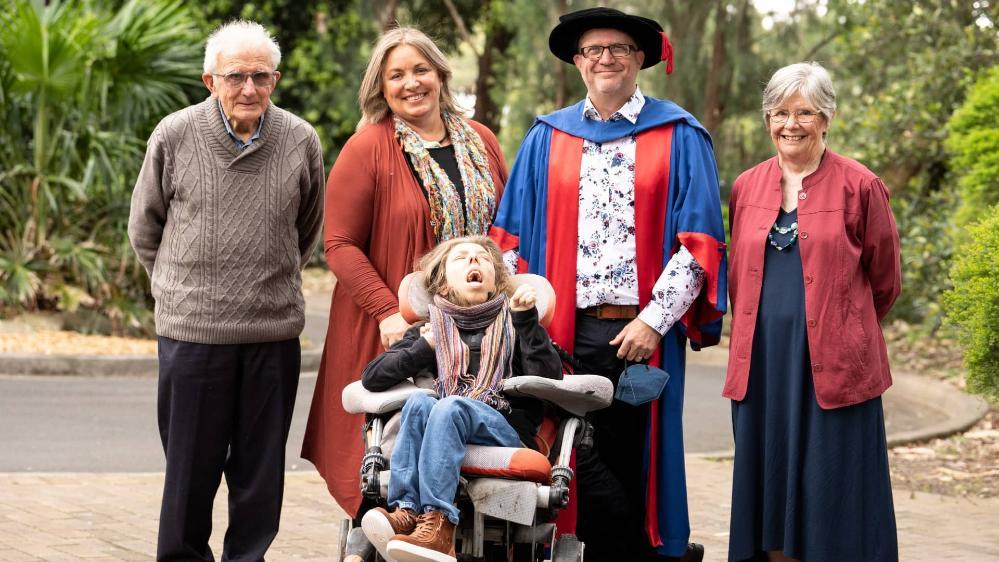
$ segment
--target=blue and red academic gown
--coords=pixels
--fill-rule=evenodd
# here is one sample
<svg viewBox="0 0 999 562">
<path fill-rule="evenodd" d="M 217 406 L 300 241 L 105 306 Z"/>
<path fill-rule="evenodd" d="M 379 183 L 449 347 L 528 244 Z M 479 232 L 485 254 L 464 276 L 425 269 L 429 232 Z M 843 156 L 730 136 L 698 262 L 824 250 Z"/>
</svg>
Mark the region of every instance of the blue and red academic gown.
<svg viewBox="0 0 999 562">
<path fill-rule="evenodd" d="M 582 118 L 584 102 L 538 118 L 525 137 L 509 179 L 491 234 L 504 251 L 518 249 L 518 270 L 547 276 L 558 295 L 554 319 L 548 330 L 554 341 L 571 353 L 574 344 L 575 328 L 577 233 L 580 168 L 584 138 L 601 144 L 636 133 L 635 210 L 638 282 L 640 307 L 648 304 L 654 284 L 681 243 L 689 250 L 707 274 L 703 291 L 681 320 L 665 334 L 650 362 L 665 369 L 671 376 L 663 396 L 651 405 L 644 457 L 647 495 L 645 529 L 651 544 L 663 555 L 677 556 L 685 552 L 689 534 L 681 422 L 683 397 L 686 339 L 695 350 L 717 343 L 726 306 L 726 259 L 717 170 L 709 134 L 691 115 L 672 102 L 648 97 L 636 123 L 625 120 L 602 122 Z M 575 526 L 575 495 L 559 520 L 560 532 L 574 532 Z"/>
</svg>

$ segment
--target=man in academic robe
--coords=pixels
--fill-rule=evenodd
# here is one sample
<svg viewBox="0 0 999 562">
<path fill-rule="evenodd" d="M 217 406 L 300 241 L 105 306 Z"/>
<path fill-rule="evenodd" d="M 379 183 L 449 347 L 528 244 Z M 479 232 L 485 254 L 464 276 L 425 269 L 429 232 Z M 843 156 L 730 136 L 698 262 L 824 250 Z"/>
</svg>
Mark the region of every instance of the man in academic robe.
<svg viewBox="0 0 999 562">
<path fill-rule="evenodd" d="M 586 544 L 586 560 L 702 560 L 703 546 L 690 543 L 681 426 L 686 341 L 695 349 L 717 343 L 726 306 L 724 227 L 720 210 L 718 178 L 710 137 L 696 119 L 673 102 L 644 96 L 636 83 L 638 71 L 665 61 L 667 74 L 672 71 L 672 47 L 658 22 L 603 7 L 565 14 L 549 36 L 550 49 L 560 60 L 576 65 L 587 87 L 587 98 L 572 106 L 538 118 L 527 134 L 513 168 L 491 235 L 500 243 L 511 268 L 547 276 L 558 294 L 555 317 L 548 331 L 555 342 L 576 356 L 585 372 L 605 375 L 615 382 L 628 364 L 645 363 L 665 369 L 671 377 L 659 399 L 637 407 L 619 401 L 592 416 L 595 444 L 575 451 L 576 493 L 559 519 L 559 533 L 576 532 Z"/>
</svg>

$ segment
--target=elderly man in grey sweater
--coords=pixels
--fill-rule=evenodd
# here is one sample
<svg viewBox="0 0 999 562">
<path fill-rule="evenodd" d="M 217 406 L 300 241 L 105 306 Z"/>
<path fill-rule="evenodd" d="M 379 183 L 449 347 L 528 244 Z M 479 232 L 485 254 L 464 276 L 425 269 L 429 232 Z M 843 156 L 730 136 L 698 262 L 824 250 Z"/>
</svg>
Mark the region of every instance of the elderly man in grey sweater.
<svg viewBox="0 0 999 562">
<path fill-rule="evenodd" d="M 308 123 L 268 102 L 279 78 L 280 49 L 268 32 L 256 23 L 238 21 L 219 27 L 206 42 L 203 80 L 212 95 L 206 100 L 165 117 L 153 131 L 132 198 L 128 232 L 135 251 L 151 278 L 159 354 L 158 420 L 167 463 L 157 549 L 157 560 L 214 560 L 209 544 L 213 501 L 224 473 L 229 491 L 229 525 L 224 541 L 222 560 L 262 560 L 278 529 L 283 494 L 285 450 L 300 372 L 299 336 L 305 324 L 300 272 L 320 234 L 324 172 L 319 137 Z"/>
</svg>

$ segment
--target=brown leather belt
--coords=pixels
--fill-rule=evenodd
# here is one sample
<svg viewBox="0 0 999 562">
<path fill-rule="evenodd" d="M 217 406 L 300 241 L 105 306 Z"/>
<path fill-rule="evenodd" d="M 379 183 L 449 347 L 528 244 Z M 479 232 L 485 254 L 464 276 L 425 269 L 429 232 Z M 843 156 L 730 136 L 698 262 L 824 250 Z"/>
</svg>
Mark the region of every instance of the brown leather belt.
<svg viewBox="0 0 999 562">
<path fill-rule="evenodd" d="M 602 304 L 579 310 L 584 314 L 598 319 L 621 320 L 631 320 L 636 318 L 639 313 L 639 305 L 624 305 Z"/>
</svg>

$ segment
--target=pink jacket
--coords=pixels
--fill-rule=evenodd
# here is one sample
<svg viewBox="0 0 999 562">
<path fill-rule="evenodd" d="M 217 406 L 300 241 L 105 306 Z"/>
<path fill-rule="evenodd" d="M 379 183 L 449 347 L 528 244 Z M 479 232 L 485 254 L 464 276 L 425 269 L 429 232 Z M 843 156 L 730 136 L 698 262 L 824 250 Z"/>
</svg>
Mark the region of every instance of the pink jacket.
<svg viewBox="0 0 999 562">
<path fill-rule="evenodd" d="M 886 347 L 880 325 L 901 289 L 898 231 L 888 202 L 888 191 L 882 181 L 862 164 L 827 150 L 818 169 L 804 179 L 798 203 L 799 243 L 805 287 L 805 308 L 807 336 L 814 385 L 819 405 L 825 409 L 844 407 L 881 395 L 891 384 Z M 754 332 L 759 308 L 767 236 L 781 206 L 781 173 L 776 156 L 741 174 L 734 184 L 730 204 L 731 241 L 729 259 L 729 286 L 732 316 L 730 354 L 723 396 L 740 401 L 746 396 Z"/>
</svg>

